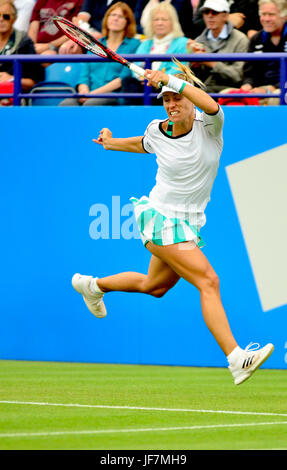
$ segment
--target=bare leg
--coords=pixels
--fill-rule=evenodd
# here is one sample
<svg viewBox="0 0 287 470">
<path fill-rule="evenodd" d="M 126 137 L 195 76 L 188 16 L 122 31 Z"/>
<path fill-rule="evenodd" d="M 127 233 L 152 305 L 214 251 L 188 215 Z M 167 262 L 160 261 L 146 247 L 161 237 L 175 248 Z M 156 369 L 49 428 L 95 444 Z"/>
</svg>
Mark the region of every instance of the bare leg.
<svg viewBox="0 0 287 470">
<path fill-rule="evenodd" d="M 205 256 L 198 247 L 191 249 L 184 249 L 183 243 L 174 245 L 162 246 L 155 245 L 149 242 L 147 247 L 151 253 L 155 255 L 169 265 L 173 271 L 196 287 L 200 292 L 202 312 L 207 326 L 213 335 L 226 356 L 230 354 L 237 345 L 230 328 L 226 314 L 221 301 L 218 277 Z"/>
<path fill-rule="evenodd" d="M 148 273 L 147 275 L 135 272 L 126 272 L 117 274 L 96 280 L 98 285 L 104 292 L 114 291 L 133 292 L 145 293 L 156 297 L 160 297 L 176 284 L 180 277 L 164 262 L 152 254 L 150 262 Z"/>
</svg>

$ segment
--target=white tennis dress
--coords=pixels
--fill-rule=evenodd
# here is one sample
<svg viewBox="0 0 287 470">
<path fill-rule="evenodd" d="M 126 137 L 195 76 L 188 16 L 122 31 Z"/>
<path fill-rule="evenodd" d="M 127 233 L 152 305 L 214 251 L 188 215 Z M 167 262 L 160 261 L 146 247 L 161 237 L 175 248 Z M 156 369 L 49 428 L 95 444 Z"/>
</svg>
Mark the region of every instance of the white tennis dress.
<svg viewBox="0 0 287 470">
<path fill-rule="evenodd" d="M 162 127 L 163 120 L 153 120 L 146 129 L 142 143 L 143 147 L 146 152 L 155 154 L 158 167 L 156 178 L 156 184 L 151 191 L 148 197 L 144 196 L 139 199 L 130 198 L 134 205 L 134 211 L 144 245 L 149 241 L 159 245 L 166 245 L 188 241 L 193 241 L 201 248 L 204 244 L 198 232 L 205 223 L 206 219 L 204 211 L 209 200 L 212 188 L 219 164 L 219 159 L 222 151 L 223 143 L 222 131 L 224 119 L 224 115 L 220 106 L 217 114 L 211 115 L 195 110 L 195 117 L 192 129 L 184 135 L 173 137 L 166 134 Z"/>
</svg>

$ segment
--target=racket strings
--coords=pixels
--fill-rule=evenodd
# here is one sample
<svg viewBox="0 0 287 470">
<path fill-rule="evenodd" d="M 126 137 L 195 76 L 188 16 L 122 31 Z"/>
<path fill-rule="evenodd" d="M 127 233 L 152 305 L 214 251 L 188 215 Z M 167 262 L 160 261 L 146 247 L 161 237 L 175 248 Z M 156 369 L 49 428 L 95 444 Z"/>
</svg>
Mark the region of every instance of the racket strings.
<svg viewBox="0 0 287 470">
<path fill-rule="evenodd" d="M 102 48 L 98 46 L 94 40 L 88 36 L 83 32 L 74 29 L 65 24 L 62 24 L 62 29 L 66 31 L 70 37 L 70 38 L 73 37 L 76 41 L 79 44 L 93 52 L 97 55 L 101 56 L 102 57 L 108 57 L 108 56 Z"/>
</svg>

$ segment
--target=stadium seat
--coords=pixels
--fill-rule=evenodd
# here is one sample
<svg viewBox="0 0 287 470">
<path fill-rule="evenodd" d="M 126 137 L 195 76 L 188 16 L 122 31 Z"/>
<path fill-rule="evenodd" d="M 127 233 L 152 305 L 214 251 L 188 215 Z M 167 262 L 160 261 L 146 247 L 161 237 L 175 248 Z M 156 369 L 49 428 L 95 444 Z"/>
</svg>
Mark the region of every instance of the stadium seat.
<svg viewBox="0 0 287 470">
<path fill-rule="evenodd" d="M 49 93 L 53 94 L 58 93 L 76 93 L 76 87 L 80 73 L 81 67 L 81 63 L 59 63 L 50 64 L 45 70 L 45 80 L 35 85 L 32 89 L 30 93 Z M 54 98 L 29 98 L 28 105 L 33 106 L 56 106 L 65 98 Z"/>
<path fill-rule="evenodd" d="M 33 87 L 30 92 L 31 95 L 41 93 L 48 93 L 52 95 L 56 93 L 67 93 L 71 94 L 76 93 L 75 88 L 64 82 L 50 81 L 44 81 L 40 82 Z M 28 106 L 56 106 L 66 98 L 53 98 L 51 95 L 51 98 L 32 98 L 32 97 L 28 99 Z"/>
<path fill-rule="evenodd" d="M 81 67 L 82 63 L 62 63 L 58 62 L 48 66 L 45 71 L 45 81 L 53 81 L 64 82 L 75 88 L 78 82 L 78 79 L 80 75 Z"/>
</svg>

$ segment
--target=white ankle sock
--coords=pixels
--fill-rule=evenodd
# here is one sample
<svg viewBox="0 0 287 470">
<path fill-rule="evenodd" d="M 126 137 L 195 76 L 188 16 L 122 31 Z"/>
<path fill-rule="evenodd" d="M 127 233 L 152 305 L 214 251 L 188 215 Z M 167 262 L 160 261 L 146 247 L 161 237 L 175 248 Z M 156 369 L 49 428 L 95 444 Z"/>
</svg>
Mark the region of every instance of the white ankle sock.
<svg viewBox="0 0 287 470">
<path fill-rule="evenodd" d="M 238 345 L 227 357 L 229 364 L 234 363 L 235 363 L 238 357 L 242 351 L 242 350 Z"/>
<path fill-rule="evenodd" d="M 92 293 L 96 294 L 99 293 L 104 293 L 99 287 L 97 283 L 97 279 L 99 278 L 94 278 L 90 281 L 90 285 L 89 287 Z"/>
</svg>

